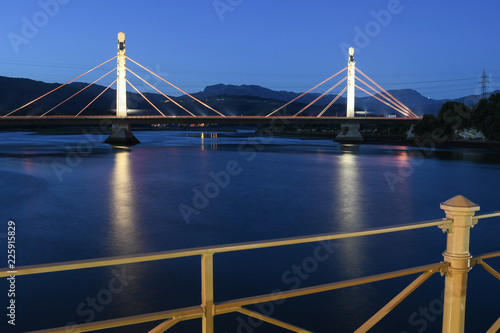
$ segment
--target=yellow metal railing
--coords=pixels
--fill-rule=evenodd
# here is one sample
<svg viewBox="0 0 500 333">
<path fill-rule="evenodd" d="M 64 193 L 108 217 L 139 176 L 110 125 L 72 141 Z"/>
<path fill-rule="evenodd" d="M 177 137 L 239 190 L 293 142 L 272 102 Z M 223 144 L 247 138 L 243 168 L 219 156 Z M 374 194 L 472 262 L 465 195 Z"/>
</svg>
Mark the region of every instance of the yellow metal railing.
<svg viewBox="0 0 500 333">
<path fill-rule="evenodd" d="M 464 306 L 467 273 L 475 265 L 479 265 L 500 280 L 500 273 L 484 262 L 485 259 L 500 257 L 500 251 L 473 257 L 469 253 L 469 229 L 481 219 L 500 216 L 500 212 L 476 216 L 472 216 L 479 207 L 460 195 L 442 204 L 447 217 L 443 219 L 355 232 L 328 234 L 217 246 L 135 255 L 19 267 L 15 270 L 17 276 L 137 263 L 177 258 L 201 256 L 202 302 L 197 306 L 78 325 L 78 332 L 86 332 L 163 320 L 161 324 L 150 331 L 155 333 L 164 332 L 180 321 L 202 318 L 203 333 L 214 333 L 214 317 L 218 315 L 237 312 L 295 332 L 310 332 L 301 328 L 244 308 L 245 306 L 323 292 L 343 288 L 420 273 L 416 279 L 360 327 L 355 332 L 366 332 L 431 276 L 435 273 L 440 273 L 446 276 L 443 322 L 443 332 L 463 332 L 464 322 Z M 443 262 L 429 265 L 405 269 L 371 276 L 281 292 L 277 294 L 270 294 L 232 300 L 214 304 L 213 255 L 220 253 L 267 248 L 365 236 L 397 232 L 436 226 L 449 234 Z M 492 333 L 500 329 L 500 317 L 487 332 Z M 66 326 L 37 332 L 66 332 Z M 7 277 L 11 274 L 8 269 L 0 269 L 0 277 Z"/>
</svg>

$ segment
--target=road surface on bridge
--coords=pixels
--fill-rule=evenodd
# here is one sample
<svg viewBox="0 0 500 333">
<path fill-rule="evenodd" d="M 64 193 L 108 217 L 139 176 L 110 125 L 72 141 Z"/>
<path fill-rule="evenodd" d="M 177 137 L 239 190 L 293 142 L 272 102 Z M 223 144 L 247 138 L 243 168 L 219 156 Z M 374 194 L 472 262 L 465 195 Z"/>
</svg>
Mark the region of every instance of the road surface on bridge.
<svg viewBox="0 0 500 333">
<path fill-rule="evenodd" d="M 419 118 L 360 117 L 345 118 L 347 117 L 312 117 L 272 116 L 268 117 L 262 116 L 227 116 L 225 117 L 217 116 L 128 116 L 123 118 L 114 116 L 47 116 L 43 117 L 37 116 L 10 116 L 8 117 L 0 117 L 0 127 L 19 126 L 48 126 L 52 125 L 57 126 L 93 125 L 112 124 L 116 123 L 134 125 L 161 124 L 183 125 L 218 124 L 247 125 L 321 125 L 344 124 L 375 124 L 398 125 L 406 124 L 410 125 L 418 122 Z"/>
</svg>

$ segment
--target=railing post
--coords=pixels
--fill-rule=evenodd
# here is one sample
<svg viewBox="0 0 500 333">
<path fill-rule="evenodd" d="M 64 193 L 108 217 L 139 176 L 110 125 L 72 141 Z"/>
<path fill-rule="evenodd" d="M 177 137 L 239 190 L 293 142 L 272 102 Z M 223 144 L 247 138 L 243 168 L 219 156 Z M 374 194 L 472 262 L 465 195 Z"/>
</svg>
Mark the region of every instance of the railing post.
<svg viewBox="0 0 500 333">
<path fill-rule="evenodd" d="M 202 320 L 203 333 L 214 333 L 214 298 L 213 275 L 213 253 L 202 254 L 202 305 L 204 312 Z"/>
<path fill-rule="evenodd" d="M 463 333 L 465 324 L 465 314 L 466 296 L 467 278 L 468 272 L 471 268 L 470 263 L 471 256 L 469 252 L 470 229 L 473 225 L 473 215 L 480 207 L 463 196 L 459 195 L 441 204 L 441 208 L 446 212 L 446 218 L 453 221 L 448 231 L 446 252 L 443 252 L 444 261 L 450 263 L 448 270 L 445 274 L 445 288 L 443 318 L 443 333 Z"/>
</svg>

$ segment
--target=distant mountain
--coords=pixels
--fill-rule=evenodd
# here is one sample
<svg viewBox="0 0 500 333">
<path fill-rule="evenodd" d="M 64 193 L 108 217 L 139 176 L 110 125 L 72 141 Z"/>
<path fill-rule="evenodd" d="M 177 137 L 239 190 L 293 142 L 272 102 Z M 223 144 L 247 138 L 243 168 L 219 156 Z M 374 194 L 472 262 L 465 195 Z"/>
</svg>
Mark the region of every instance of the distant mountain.
<svg viewBox="0 0 500 333">
<path fill-rule="evenodd" d="M 260 115 L 269 113 L 300 95 L 300 93 L 285 91 L 276 91 L 256 85 L 232 85 L 219 84 L 206 87 L 203 91 L 191 94 L 226 115 Z M 60 85 L 27 79 L 4 77 L 0 76 L 0 115 L 4 115 L 30 102 L 56 88 Z M 75 82 L 62 87 L 56 91 L 15 113 L 17 115 L 40 115 L 50 110 L 88 85 L 87 83 Z M 437 113 L 442 104 L 449 100 L 436 100 L 425 97 L 413 89 L 390 90 L 389 93 L 420 115 L 427 113 Z M 85 107 L 106 88 L 98 85 L 93 85 L 53 110 L 50 115 L 76 114 Z M 116 90 L 109 89 L 81 115 L 113 114 L 116 107 Z M 394 110 L 372 97 L 357 97 L 356 102 L 356 109 L 368 111 L 376 115 L 394 113 Z M 162 112 L 167 115 L 186 115 L 186 112 L 169 101 L 162 95 L 154 93 L 143 94 Z M 127 96 L 130 113 L 141 115 L 158 113 L 153 107 L 138 94 L 129 92 Z M 215 114 L 187 96 L 180 96 L 171 98 L 196 115 L 210 115 Z M 321 94 L 313 93 L 304 96 L 281 111 L 286 114 L 292 115 L 301 110 Z M 318 115 L 335 95 L 326 95 L 305 111 L 302 115 Z M 342 97 L 324 115 L 345 115 L 346 98 Z M 468 96 L 454 100 L 472 106 L 480 100 L 479 96 Z"/>
<path fill-rule="evenodd" d="M 245 96 L 249 96 L 272 99 L 285 101 L 295 98 L 298 94 L 292 92 L 284 91 L 276 91 L 256 85 L 242 85 L 238 86 L 234 85 L 217 84 L 217 85 L 208 86 L 201 92 L 193 94 L 196 98 L 204 98 L 218 96 L 222 95 Z"/>
<path fill-rule="evenodd" d="M 288 102 L 302 94 L 298 93 L 286 91 L 276 91 L 256 85 L 242 85 L 238 86 L 234 85 L 216 84 L 217 85 L 207 86 L 203 91 L 191 94 L 197 98 L 205 98 L 225 95 L 238 96 L 248 96 L 284 101 Z M 317 93 L 309 93 L 301 98 L 299 102 L 305 103 L 309 103 L 321 95 Z M 327 96 L 317 101 L 317 105 L 326 105 L 331 101 L 331 97 Z M 343 104 L 341 101 L 339 104 Z"/>
<path fill-rule="evenodd" d="M 195 93 L 195 97 L 201 99 L 207 104 L 227 115 L 258 115 L 267 114 L 282 106 L 288 97 L 298 95 L 294 93 L 281 92 L 278 99 L 271 98 L 273 91 L 265 88 L 250 85 L 252 91 L 246 91 L 247 95 L 239 95 L 230 89 L 228 90 L 209 89 L 204 93 Z M 0 115 L 4 115 L 18 108 L 59 87 L 61 84 L 52 84 L 29 79 L 0 77 Z M 33 103 L 14 113 L 19 116 L 28 115 L 42 115 L 81 90 L 89 85 L 87 83 L 75 82 L 62 87 Z M 76 96 L 51 111 L 48 115 L 75 115 L 84 108 L 106 88 L 99 85 L 91 85 Z M 91 115 L 114 114 L 116 107 L 116 90 L 108 89 L 89 107 L 81 115 Z M 158 113 L 143 97 L 136 93 L 129 92 L 126 97 L 130 115 L 157 115 Z M 188 115 L 185 111 L 159 94 L 153 93 L 144 94 L 164 115 Z M 170 97 L 195 115 L 215 115 L 214 112 L 201 105 L 188 96 Z M 298 102 L 281 111 L 285 114 L 292 115 L 304 108 L 307 104 Z M 302 115 L 310 115 L 317 114 L 322 111 L 323 106 L 312 106 Z M 335 105 L 329 112 L 336 112 L 340 114 L 345 110 L 345 106 Z M 267 97 L 250 96 L 253 94 Z M 246 93 L 243 88 L 240 93 Z"/>
<path fill-rule="evenodd" d="M 412 89 L 404 89 L 400 90 L 392 90 L 388 91 L 392 96 L 411 109 L 411 110 L 418 115 L 422 115 L 426 113 L 430 113 L 437 114 L 437 113 L 442 105 L 447 100 L 437 100 L 422 96 L 420 93 Z M 356 98 L 356 105 L 362 108 L 378 114 L 391 114 L 396 111 L 373 97 Z"/>
<path fill-rule="evenodd" d="M 284 91 L 275 91 L 255 85 L 240 85 L 242 86 L 218 84 L 216 85 L 208 86 L 201 92 L 192 94 L 198 98 L 206 98 L 224 95 L 241 96 L 251 96 L 285 101 L 289 101 L 299 96 L 299 93 Z M 420 115 L 427 113 L 437 113 L 442 104 L 448 100 L 437 100 L 425 97 L 416 91 L 411 89 L 404 89 L 400 90 L 390 90 L 389 93 L 411 109 L 411 110 Z M 357 110 L 364 110 L 378 115 L 383 114 L 387 115 L 395 112 L 393 109 L 372 97 L 357 97 L 355 104 Z M 301 98 L 297 101 L 304 103 L 310 103 L 321 95 L 317 93 L 311 93 Z M 335 95 L 327 95 L 316 102 L 317 105 L 326 105 L 332 100 Z M 336 104 L 346 104 L 346 97 L 340 97 Z"/>
<path fill-rule="evenodd" d="M 59 84 L 49 84 L 44 82 L 27 79 L 2 77 L 0 75 L 0 114 L 5 114 L 18 108 L 34 100 L 61 85 Z M 54 107 L 66 99 L 79 91 L 82 84 L 74 84 L 65 86 L 50 94 L 36 102 L 29 105 L 15 113 L 15 115 L 40 115 Z M 97 94 L 90 89 L 79 94 L 78 98 L 69 100 L 53 111 L 51 114 L 66 114 L 71 111 L 80 110 L 94 98 Z M 94 104 L 92 109 L 108 110 L 116 106 L 108 94 Z"/>
<path fill-rule="evenodd" d="M 460 98 L 454 99 L 452 100 L 460 103 L 463 103 L 470 107 L 474 106 L 483 96 L 479 95 L 471 95 Z M 500 90 L 496 90 L 496 91 L 489 93 L 487 93 L 485 97 L 489 97 L 491 95 L 495 94 L 500 93 Z"/>
<path fill-rule="evenodd" d="M 70 114 L 75 115 L 84 108 L 106 88 L 98 85 L 93 85 L 79 93 L 78 92 L 89 84 L 79 82 L 69 84 L 60 88 L 35 102 L 19 110 L 14 114 L 19 116 L 26 115 L 40 115 L 52 109 L 48 115 L 65 115 Z M 6 114 L 34 100 L 60 86 L 58 83 L 49 83 L 21 78 L 10 78 L 0 76 L 0 115 Z M 103 114 L 114 114 L 116 107 L 116 90 L 109 89 L 98 98 L 82 115 Z M 129 108 L 134 109 L 151 109 L 151 107 L 139 94 L 133 93 L 129 93 L 127 99 Z M 149 95 L 153 102 L 158 103 L 164 99 L 161 95 L 155 94 Z M 76 96 L 61 104 L 59 104 L 75 94 Z"/>
</svg>

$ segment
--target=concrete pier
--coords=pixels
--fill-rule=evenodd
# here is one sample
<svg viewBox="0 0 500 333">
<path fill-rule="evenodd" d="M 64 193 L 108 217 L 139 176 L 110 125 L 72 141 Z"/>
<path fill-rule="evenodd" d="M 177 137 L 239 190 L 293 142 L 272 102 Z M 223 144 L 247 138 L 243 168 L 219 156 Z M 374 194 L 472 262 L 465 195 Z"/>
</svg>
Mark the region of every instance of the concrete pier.
<svg viewBox="0 0 500 333">
<path fill-rule="evenodd" d="M 343 142 L 341 141 L 350 142 L 363 142 L 365 141 L 360 131 L 360 123 L 349 123 L 347 124 L 341 124 L 341 132 L 336 136 L 335 141 L 338 141 Z"/>
<path fill-rule="evenodd" d="M 141 142 L 135 137 L 131 131 L 130 124 L 112 124 L 112 131 L 109 137 L 105 140 L 105 144 L 106 143 L 114 145 L 118 145 L 131 146 Z"/>
</svg>

